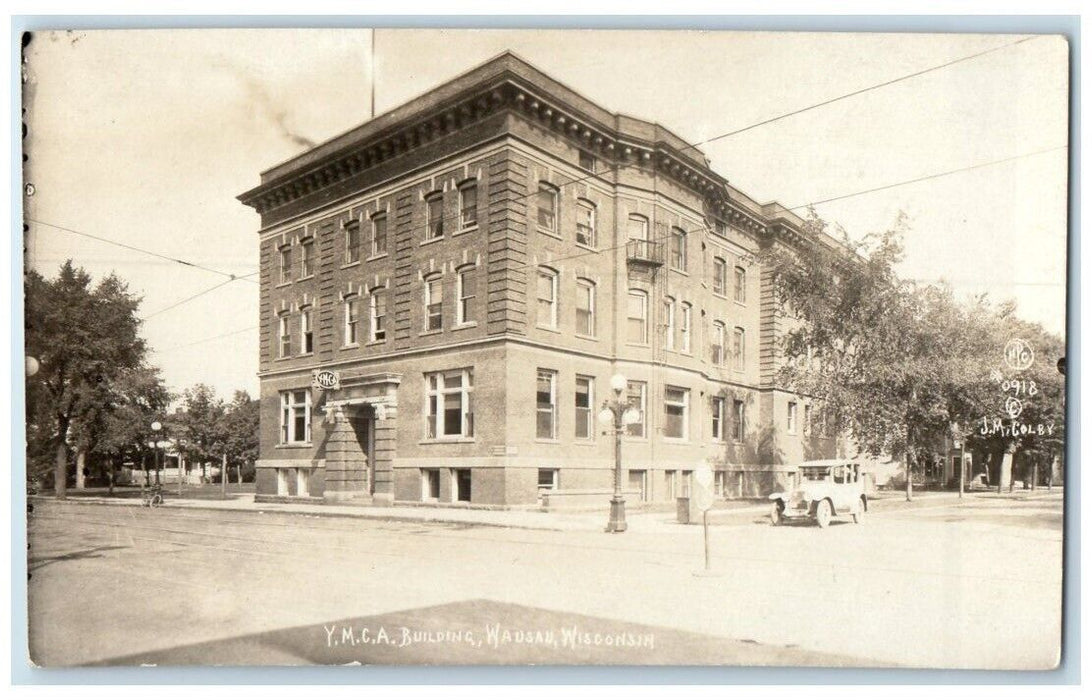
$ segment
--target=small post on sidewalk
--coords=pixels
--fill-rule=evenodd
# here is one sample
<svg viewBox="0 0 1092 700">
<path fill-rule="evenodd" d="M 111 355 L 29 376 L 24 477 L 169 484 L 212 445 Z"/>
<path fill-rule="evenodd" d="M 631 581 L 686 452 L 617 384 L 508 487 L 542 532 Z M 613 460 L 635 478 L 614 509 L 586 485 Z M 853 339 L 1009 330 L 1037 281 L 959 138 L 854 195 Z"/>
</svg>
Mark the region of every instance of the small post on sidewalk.
<svg viewBox="0 0 1092 700">
<path fill-rule="evenodd" d="M 184 466 L 185 460 L 184 456 L 179 450 L 178 461 L 178 467 L 177 471 L 178 479 L 178 496 L 181 500 L 183 496 L 183 487 L 185 475 L 185 470 Z"/>
<path fill-rule="evenodd" d="M 227 455 L 225 452 L 222 456 L 222 463 L 220 475 L 221 477 L 221 493 L 222 499 L 227 500 Z"/>
<path fill-rule="evenodd" d="M 711 565 L 708 518 L 708 512 L 714 501 L 714 475 L 709 463 L 703 463 L 694 472 L 692 476 L 692 485 L 690 491 L 691 502 L 702 511 L 702 516 L 704 547 L 704 569 L 699 572 L 694 572 L 694 576 L 714 576 Z"/>
</svg>

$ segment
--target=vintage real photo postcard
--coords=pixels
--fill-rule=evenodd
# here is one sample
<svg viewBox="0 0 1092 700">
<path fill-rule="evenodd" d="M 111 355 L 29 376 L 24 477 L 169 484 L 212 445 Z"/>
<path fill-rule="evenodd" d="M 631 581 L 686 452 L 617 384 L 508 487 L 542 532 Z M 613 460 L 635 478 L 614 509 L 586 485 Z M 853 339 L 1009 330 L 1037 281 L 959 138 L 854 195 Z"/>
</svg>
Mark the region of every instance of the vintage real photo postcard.
<svg viewBox="0 0 1092 700">
<path fill-rule="evenodd" d="M 360 29 L 41 30 L 22 36 L 28 660 L 37 667 L 163 665 L 686 665 L 1048 670 L 1062 658 L 1064 509 L 1066 484 L 1066 302 L 1070 44 L 1061 35 L 663 31 Z"/>
</svg>

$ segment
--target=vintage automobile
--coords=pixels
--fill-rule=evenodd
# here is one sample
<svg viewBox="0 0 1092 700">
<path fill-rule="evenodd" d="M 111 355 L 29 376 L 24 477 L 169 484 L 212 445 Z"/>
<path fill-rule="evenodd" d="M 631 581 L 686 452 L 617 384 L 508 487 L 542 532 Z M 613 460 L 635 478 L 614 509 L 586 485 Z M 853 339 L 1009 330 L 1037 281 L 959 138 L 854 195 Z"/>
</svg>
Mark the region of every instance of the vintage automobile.
<svg viewBox="0 0 1092 700">
<path fill-rule="evenodd" d="M 771 523 L 776 525 L 795 520 L 811 520 L 826 529 L 835 515 L 850 515 L 855 523 L 861 523 L 868 509 L 868 499 L 864 491 L 864 478 L 859 464 L 850 460 L 833 459 L 806 462 L 799 465 L 797 481 L 791 490 L 774 493 L 768 497 L 771 502 Z"/>
</svg>

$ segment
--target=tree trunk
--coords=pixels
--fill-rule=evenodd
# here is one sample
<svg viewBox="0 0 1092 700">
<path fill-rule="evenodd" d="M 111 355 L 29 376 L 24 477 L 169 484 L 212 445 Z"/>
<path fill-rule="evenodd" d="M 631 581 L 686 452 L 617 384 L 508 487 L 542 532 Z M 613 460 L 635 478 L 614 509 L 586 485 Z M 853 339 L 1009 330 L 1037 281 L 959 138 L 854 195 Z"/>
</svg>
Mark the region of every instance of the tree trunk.
<svg viewBox="0 0 1092 700">
<path fill-rule="evenodd" d="M 998 485 L 998 494 L 1002 493 L 1004 485 L 1007 480 L 1011 493 L 1014 480 L 1013 470 L 1014 454 L 1011 450 L 1006 450 L 1002 458 L 999 472 Z"/>
<path fill-rule="evenodd" d="M 913 501 L 913 488 L 912 484 L 913 470 L 912 454 L 909 448 L 906 452 L 906 466 L 905 470 L 906 480 L 906 486 L 905 497 L 907 501 Z"/>
<path fill-rule="evenodd" d="M 236 470 L 237 468 L 237 484 L 242 485 L 243 482 L 242 467 L 241 465 L 237 465 Z"/>
<path fill-rule="evenodd" d="M 82 449 L 78 451 L 76 461 L 76 482 L 75 486 L 76 490 L 84 490 L 86 486 L 86 477 L 84 473 L 86 466 L 86 451 Z"/>
<path fill-rule="evenodd" d="M 1033 466 L 1032 478 L 1031 483 L 1031 490 L 1035 491 L 1038 484 L 1038 469 L 1039 467 L 1037 459 Z"/>
<path fill-rule="evenodd" d="M 227 460 L 227 455 L 225 452 L 222 456 L 221 470 L 220 474 L 221 490 L 221 495 L 223 499 L 227 499 L 227 471 L 228 467 Z"/>
<path fill-rule="evenodd" d="M 108 495 L 113 497 L 114 492 L 116 473 L 117 466 L 115 461 L 112 457 L 108 463 Z"/>
<path fill-rule="evenodd" d="M 55 481 L 54 492 L 57 499 L 66 499 L 67 483 L 67 448 L 66 441 L 69 425 L 68 419 L 60 419 L 58 423 L 58 442 L 55 453 L 55 468 L 54 475 Z"/>
</svg>

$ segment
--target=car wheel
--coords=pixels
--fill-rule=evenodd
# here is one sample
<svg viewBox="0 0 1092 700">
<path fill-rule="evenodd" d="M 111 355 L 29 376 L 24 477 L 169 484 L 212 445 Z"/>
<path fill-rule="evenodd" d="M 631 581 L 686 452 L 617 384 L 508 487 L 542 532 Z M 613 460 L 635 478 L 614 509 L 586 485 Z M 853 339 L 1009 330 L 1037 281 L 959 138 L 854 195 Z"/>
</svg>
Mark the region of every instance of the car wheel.
<svg viewBox="0 0 1092 700">
<path fill-rule="evenodd" d="M 856 508 L 853 513 L 853 519 L 855 524 L 859 524 L 863 522 L 867 509 L 866 503 L 863 497 L 858 500 Z"/>
<path fill-rule="evenodd" d="M 830 502 L 826 500 L 822 500 L 817 504 L 815 514 L 816 522 L 820 528 L 827 528 L 831 522 L 832 512 Z"/>
<path fill-rule="evenodd" d="M 778 526 L 782 525 L 784 521 L 783 516 L 783 505 L 779 502 L 774 502 L 772 505 L 770 517 L 772 526 Z"/>
</svg>

